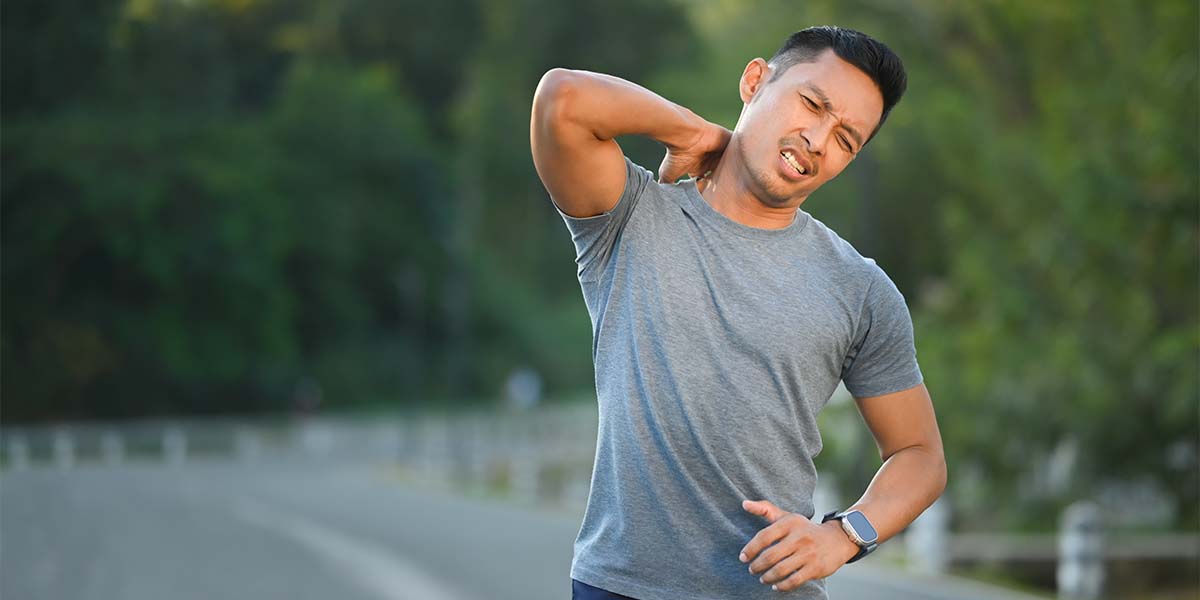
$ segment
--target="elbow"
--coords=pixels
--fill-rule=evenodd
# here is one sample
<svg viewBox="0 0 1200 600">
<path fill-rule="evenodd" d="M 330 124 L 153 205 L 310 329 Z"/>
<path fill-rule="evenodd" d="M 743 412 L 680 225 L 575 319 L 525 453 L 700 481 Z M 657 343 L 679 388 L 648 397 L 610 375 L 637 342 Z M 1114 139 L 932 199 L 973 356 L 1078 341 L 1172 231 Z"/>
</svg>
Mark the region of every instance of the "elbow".
<svg viewBox="0 0 1200 600">
<path fill-rule="evenodd" d="M 939 445 L 930 452 L 931 456 L 931 467 L 934 477 L 935 484 L 934 489 L 935 493 L 934 500 L 941 497 L 947 488 L 948 482 L 948 467 L 946 462 L 944 453 Z"/>
<path fill-rule="evenodd" d="M 948 478 L 948 469 L 945 457 L 944 448 L 940 437 L 930 438 L 926 443 L 920 445 L 927 457 L 929 468 L 936 483 L 936 488 L 938 497 L 944 492 Z"/>
<path fill-rule="evenodd" d="M 948 468 L 943 456 L 939 464 L 940 480 L 939 479 L 940 485 L 937 491 L 937 497 L 941 497 L 947 488 L 948 484 Z"/>
<path fill-rule="evenodd" d="M 559 91 L 572 88 L 588 78 L 591 73 L 585 71 L 556 67 L 548 70 L 541 78 L 538 85 L 538 89 L 556 90 Z"/>
<path fill-rule="evenodd" d="M 535 91 L 533 102 L 533 113 L 535 118 L 539 120 L 556 120 L 566 118 L 568 105 L 576 95 L 580 77 L 578 72 L 562 68 L 553 68 L 546 72 L 540 80 Z"/>
<path fill-rule="evenodd" d="M 925 480 L 930 482 L 928 487 L 934 495 L 931 503 L 943 494 L 948 484 L 948 469 L 943 448 L 939 439 L 932 443 L 915 444 L 889 453 L 880 453 L 884 462 L 902 451 L 911 453 L 915 457 L 920 457 L 920 472 L 925 473 Z"/>
<path fill-rule="evenodd" d="M 539 94 L 544 90 L 550 91 L 570 82 L 578 74 L 574 71 L 566 68 L 557 67 L 549 70 L 542 76 L 537 87 Z"/>
</svg>

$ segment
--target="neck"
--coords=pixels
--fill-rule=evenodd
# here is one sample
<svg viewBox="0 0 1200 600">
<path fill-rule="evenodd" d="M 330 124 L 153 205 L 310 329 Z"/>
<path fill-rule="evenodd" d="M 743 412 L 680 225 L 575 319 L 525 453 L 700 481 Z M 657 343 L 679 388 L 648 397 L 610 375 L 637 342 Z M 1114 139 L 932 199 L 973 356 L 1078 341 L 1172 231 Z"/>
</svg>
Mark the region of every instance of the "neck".
<svg viewBox="0 0 1200 600">
<path fill-rule="evenodd" d="M 764 229 L 777 229 L 786 227 L 791 224 L 796 217 L 796 211 L 805 198 L 783 206 L 770 206 L 762 202 L 750 186 L 749 176 L 742 163 L 735 161 L 733 156 L 727 152 L 710 175 L 697 181 L 697 188 L 701 195 L 715 210 L 733 221 L 752 227 Z"/>
</svg>

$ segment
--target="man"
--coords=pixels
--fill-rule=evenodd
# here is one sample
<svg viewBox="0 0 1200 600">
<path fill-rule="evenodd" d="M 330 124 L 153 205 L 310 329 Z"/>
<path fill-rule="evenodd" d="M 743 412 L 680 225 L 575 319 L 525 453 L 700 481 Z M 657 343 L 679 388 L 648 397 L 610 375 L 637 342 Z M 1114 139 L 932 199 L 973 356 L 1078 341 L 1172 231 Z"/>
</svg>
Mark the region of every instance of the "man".
<svg viewBox="0 0 1200 600">
<path fill-rule="evenodd" d="M 576 246 L 579 279 L 593 326 L 593 349 L 600 420 L 591 490 L 571 569 L 574 597 L 652 600 L 780 598 L 826 599 L 825 577 L 901 531 L 945 490 L 946 469 L 934 410 L 915 357 L 911 320 L 904 299 L 885 272 L 799 206 L 817 189 L 842 171 L 874 136 L 907 85 L 901 62 L 886 46 L 854 30 L 817 26 L 792 34 L 769 62 L 757 57 L 746 66 L 737 87 L 745 106 L 732 133 L 632 83 L 600 74 L 554 68 L 543 77 L 534 96 L 530 139 L 535 166 Z M 815 524 L 812 497 L 817 478 L 812 459 L 822 448 L 816 416 L 843 380 L 879 445 L 884 464 L 859 501 Z M 627 133 L 649 136 L 667 147 L 658 178 L 626 158 L 613 138 Z"/>
</svg>

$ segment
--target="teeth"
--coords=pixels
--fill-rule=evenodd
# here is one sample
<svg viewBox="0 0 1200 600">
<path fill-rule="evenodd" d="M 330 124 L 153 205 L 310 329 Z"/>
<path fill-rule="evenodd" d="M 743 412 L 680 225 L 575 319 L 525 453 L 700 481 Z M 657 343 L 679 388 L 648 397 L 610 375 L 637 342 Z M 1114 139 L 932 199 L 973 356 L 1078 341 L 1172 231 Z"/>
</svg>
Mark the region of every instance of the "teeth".
<svg viewBox="0 0 1200 600">
<path fill-rule="evenodd" d="M 806 173 L 805 169 L 796 162 L 794 156 L 790 152 L 784 151 L 780 154 L 782 154 L 786 161 L 801 174 L 805 174 Z"/>
</svg>

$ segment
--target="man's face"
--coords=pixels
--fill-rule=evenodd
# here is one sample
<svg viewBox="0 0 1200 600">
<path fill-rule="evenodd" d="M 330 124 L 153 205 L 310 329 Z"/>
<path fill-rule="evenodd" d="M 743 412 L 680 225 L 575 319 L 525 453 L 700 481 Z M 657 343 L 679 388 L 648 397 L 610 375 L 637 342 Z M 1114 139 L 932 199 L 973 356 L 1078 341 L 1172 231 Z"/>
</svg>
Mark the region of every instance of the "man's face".
<svg viewBox="0 0 1200 600">
<path fill-rule="evenodd" d="M 826 182 L 834 178 L 851 162 L 879 121 L 883 104 L 882 96 L 875 83 L 864 73 L 827 49 L 814 62 L 794 64 L 772 83 L 766 83 L 774 73 L 760 57 L 747 66 L 740 83 L 741 96 L 745 104 L 732 141 L 757 196 L 768 206 L 783 206 L 806 197 Z M 804 172 L 797 172 L 783 154 L 789 154 Z"/>
</svg>

